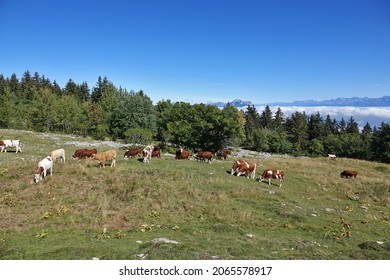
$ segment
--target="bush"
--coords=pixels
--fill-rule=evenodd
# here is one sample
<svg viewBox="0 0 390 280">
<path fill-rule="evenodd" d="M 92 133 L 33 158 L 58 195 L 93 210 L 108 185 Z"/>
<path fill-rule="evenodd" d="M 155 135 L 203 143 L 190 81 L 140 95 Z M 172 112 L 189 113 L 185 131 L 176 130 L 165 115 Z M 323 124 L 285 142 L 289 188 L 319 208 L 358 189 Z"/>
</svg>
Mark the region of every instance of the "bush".
<svg viewBox="0 0 390 280">
<path fill-rule="evenodd" d="M 125 137 L 124 141 L 127 143 L 138 144 L 149 144 L 153 139 L 153 133 L 150 131 L 145 129 L 137 128 L 130 128 L 124 132 L 124 137 Z"/>
</svg>

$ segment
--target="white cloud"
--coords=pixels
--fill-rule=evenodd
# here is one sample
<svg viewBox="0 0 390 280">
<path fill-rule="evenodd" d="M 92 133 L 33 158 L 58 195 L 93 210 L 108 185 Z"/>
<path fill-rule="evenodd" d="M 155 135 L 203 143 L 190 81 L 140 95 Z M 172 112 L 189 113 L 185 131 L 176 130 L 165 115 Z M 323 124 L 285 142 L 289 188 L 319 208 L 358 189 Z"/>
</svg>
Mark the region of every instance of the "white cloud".
<svg viewBox="0 0 390 280">
<path fill-rule="evenodd" d="M 390 123 L 390 107 L 353 107 L 349 106 L 347 107 L 325 106 L 312 107 L 292 106 L 285 106 L 287 107 L 279 106 L 286 117 L 296 112 L 304 112 L 309 116 L 318 112 L 325 119 L 328 113 L 332 119 L 334 118 L 339 122 L 343 117 L 346 122 L 352 116 L 359 125 L 361 128 L 368 122 L 372 127 L 375 126 L 379 127 L 382 122 L 386 123 Z M 256 108 L 260 114 L 264 110 L 264 106 L 259 106 Z M 270 108 L 274 114 L 278 107 L 278 106 Z"/>
</svg>

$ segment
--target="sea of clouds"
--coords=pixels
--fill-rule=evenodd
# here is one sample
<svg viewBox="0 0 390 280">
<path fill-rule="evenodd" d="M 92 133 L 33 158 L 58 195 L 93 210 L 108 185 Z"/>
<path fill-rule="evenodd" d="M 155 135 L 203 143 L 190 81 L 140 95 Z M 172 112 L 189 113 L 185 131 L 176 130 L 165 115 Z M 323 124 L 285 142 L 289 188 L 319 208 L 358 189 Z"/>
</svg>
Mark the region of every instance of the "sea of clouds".
<svg viewBox="0 0 390 280">
<path fill-rule="evenodd" d="M 390 123 L 390 107 L 359 107 L 345 106 L 341 107 L 337 106 L 315 106 L 311 107 L 297 106 L 278 106 L 272 107 L 270 106 L 271 111 L 274 113 L 276 112 L 278 107 L 280 107 L 285 117 L 289 116 L 297 111 L 302 113 L 304 112 L 308 115 L 320 113 L 324 120 L 328 114 L 332 119 L 335 118 L 338 122 L 343 118 L 347 123 L 352 115 L 354 119 L 358 124 L 361 130 L 368 121 L 372 128 L 375 126 L 379 128 L 382 122 L 386 123 Z M 256 108 L 260 115 L 263 110 L 264 110 L 264 106 L 257 106 Z"/>
</svg>

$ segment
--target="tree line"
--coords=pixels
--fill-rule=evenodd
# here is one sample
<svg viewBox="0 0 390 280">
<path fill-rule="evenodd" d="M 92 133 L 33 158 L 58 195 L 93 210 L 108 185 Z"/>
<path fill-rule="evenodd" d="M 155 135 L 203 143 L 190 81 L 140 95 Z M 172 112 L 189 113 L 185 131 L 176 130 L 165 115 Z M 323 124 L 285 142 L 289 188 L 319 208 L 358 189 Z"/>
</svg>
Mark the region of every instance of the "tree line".
<svg viewBox="0 0 390 280">
<path fill-rule="evenodd" d="M 361 159 L 390 162 L 390 123 L 382 123 L 380 127 L 371 127 L 368 122 L 361 131 L 352 115 L 348 120 L 342 119 L 338 121 L 328 115 L 324 117 L 319 114 L 306 115 L 305 113 L 296 112 L 290 116 L 285 116 L 280 108 L 273 113 L 268 105 L 260 112 L 253 106 L 240 110 L 228 104 L 222 108 L 210 105 L 181 102 L 174 103 L 169 100 L 158 101 L 156 105 L 142 90 L 134 91 L 117 87 L 105 77 L 98 77 L 96 84 L 90 89 L 86 82 L 77 85 L 71 78 L 62 89 L 56 81 L 52 82 L 44 76 L 26 71 L 20 79 L 14 74 L 9 77 L 0 76 L 0 128 L 27 129 L 42 132 L 56 132 L 92 137 L 96 139 L 123 139 L 126 143 L 145 144 L 157 140 L 162 147 L 200 148 L 215 151 L 228 146 L 243 146 L 253 150 L 274 153 L 317 156 L 330 154 Z"/>
</svg>

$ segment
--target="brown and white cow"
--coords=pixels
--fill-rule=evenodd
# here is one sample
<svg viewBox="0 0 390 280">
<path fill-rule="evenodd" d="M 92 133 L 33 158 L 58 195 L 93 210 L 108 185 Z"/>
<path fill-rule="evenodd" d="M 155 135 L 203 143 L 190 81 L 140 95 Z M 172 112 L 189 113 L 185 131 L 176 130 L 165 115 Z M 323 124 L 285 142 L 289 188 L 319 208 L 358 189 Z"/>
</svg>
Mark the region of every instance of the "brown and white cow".
<svg viewBox="0 0 390 280">
<path fill-rule="evenodd" d="M 65 150 L 63 149 L 59 149 L 55 150 L 50 153 L 50 156 L 54 162 L 55 161 L 58 159 L 60 159 L 62 160 L 60 161 L 65 163 Z"/>
<path fill-rule="evenodd" d="M 189 157 L 190 155 L 188 151 L 184 150 L 181 148 L 182 149 L 178 149 L 177 148 L 176 153 L 175 159 L 179 160 L 184 159 L 189 160 Z"/>
<path fill-rule="evenodd" d="M 154 147 L 153 145 L 150 145 L 146 146 L 143 150 L 143 158 L 144 156 L 143 161 L 145 163 L 150 163 L 150 159 L 152 155 L 153 150 L 154 152 Z"/>
<path fill-rule="evenodd" d="M 282 187 L 282 183 L 284 176 L 284 172 L 281 170 L 269 169 L 267 169 L 263 171 L 262 175 L 260 175 L 259 180 L 259 182 L 261 182 L 266 178 L 270 179 L 269 180 L 269 185 L 271 185 L 271 180 L 272 178 L 277 179 L 279 179 L 279 187 Z"/>
<path fill-rule="evenodd" d="M 206 163 L 206 159 L 209 163 L 211 163 L 213 155 L 212 152 L 208 151 L 202 151 L 198 152 L 195 156 L 194 154 L 195 159 L 202 161 L 205 161 Z"/>
<path fill-rule="evenodd" d="M 47 156 L 47 157 L 43 159 L 38 163 L 38 167 L 36 173 L 35 172 L 34 182 L 38 183 L 38 182 L 42 181 L 43 178 L 46 177 L 48 171 L 50 174 L 50 176 L 52 176 L 53 170 L 53 166 L 54 164 L 52 158 L 49 156 Z"/>
<path fill-rule="evenodd" d="M 340 173 L 340 177 L 343 178 L 352 178 L 352 177 L 356 178 L 357 174 L 358 174 L 357 171 L 349 170 L 344 170 L 344 171 Z"/>
<path fill-rule="evenodd" d="M 75 153 L 71 156 L 75 159 L 83 159 L 90 158 L 92 155 L 97 153 L 97 149 L 79 149 L 75 151 Z"/>
<path fill-rule="evenodd" d="M 234 162 L 232 167 L 231 170 L 231 175 L 234 175 L 238 173 L 241 166 L 245 164 L 246 162 L 243 160 L 238 160 Z"/>
<path fill-rule="evenodd" d="M 22 152 L 22 145 L 20 140 L 2 140 L 1 142 L 0 140 L 1 153 L 3 152 L 7 152 L 7 148 L 11 147 L 15 147 L 16 151 L 15 153 Z"/>
<path fill-rule="evenodd" d="M 101 169 L 101 167 L 105 168 L 105 162 L 107 161 L 111 161 L 111 163 L 110 167 L 114 167 L 116 164 L 116 156 L 117 154 L 115 150 L 111 150 L 107 151 L 93 154 L 90 158 L 99 162 L 99 166 Z"/>
<path fill-rule="evenodd" d="M 256 170 L 257 168 L 257 164 L 250 162 L 244 160 L 243 164 L 241 165 L 240 166 L 237 173 L 237 176 L 241 176 L 241 175 L 245 174 L 245 175 L 248 179 L 250 178 L 254 179 L 255 177 Z"/>
<path fill-rule="evenodd" d="M 134 148 L 127 150 L 124 155 L 124 159 L 135 158 L 137 155 L 137 157 L 141 157 L 141 150 L 138 148 Z"/>
</svg>

